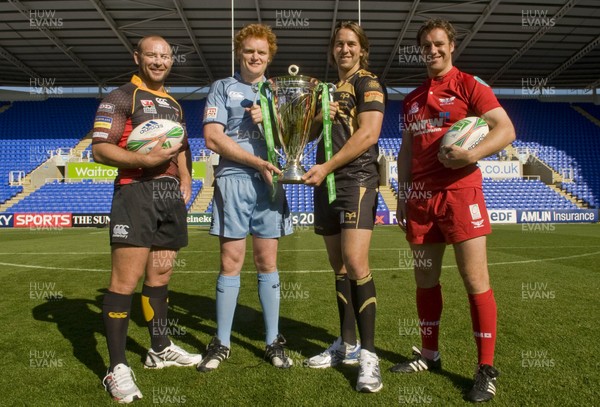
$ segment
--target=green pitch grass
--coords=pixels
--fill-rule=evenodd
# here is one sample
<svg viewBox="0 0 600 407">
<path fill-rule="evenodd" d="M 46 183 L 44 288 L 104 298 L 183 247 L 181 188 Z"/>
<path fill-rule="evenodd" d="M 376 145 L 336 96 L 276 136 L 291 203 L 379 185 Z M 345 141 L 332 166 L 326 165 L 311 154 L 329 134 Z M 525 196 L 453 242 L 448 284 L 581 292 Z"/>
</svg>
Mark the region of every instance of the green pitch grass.
<svg viewBox="0 0 600 407">
<path fill-rule="evenodd" d="M 413 261 L 402 233 L 395 227 L 377 227 L 373 238 L 371 261 L 378 297 L 376 344 L 381 361 L 384 387 L 379 394 L 359 394 L 354 391 L 357 367 L 316 370 L 303 367 L 303 360 L 326 348 L 338 335 L 338 321 L 332 275 L 321 239 L 308 230 L 298 230 L 296 235 L 282 239 L 279 264 L 282 280 L 281 332 L 286 336 L 295 365 L 290 371 L 279 371 L 264 361 L 263 325 L 250 253 L 247 257 L 232 338 L 232 357 L 216 371 L 202 375 L 193 368 L 142 369 L 141 361 L 149 345 L 148 333 L 140 311 L 139 294 L 135 295 L 126 354 L 145 398 L 135 405 L 248 406 L 391 406 L 404 404 L 446 406 L 467 404 L 462 397 L 471 386 L 477 351 L 471 334 L 468 300 L 454 264 L 452 248 L 447 248 L 442 279 L 444 302 L 440 342 L 444 371 L 438 374 L 397 375 L 388 372 L 388 368 L 411 357 L 411 346 L 420 344 L 414 298 L 415 287 L 410 266 Z M 499 311 L 496 365 L 501 372 L 495 406 L 547 405 L 566 406 L 596 404 L 600 385 L 599 363 L 600 225 L 512 225 L 495 227 L 489 241 L 490 271 Z M 2 405 L 53 406 L 114 406 L 101 384 L 108 358 L 100 312 L 102 293 L 108 282 L 110 268 L 107 229 L 40 231 L 0 230 L 0 273 L 2 284 L 0 323 Z M 218 267 L 218 241 L 201 228 L 190 230 L 190 246 L 180 253 L 170 287 L 170 319 L 168 328 L 178 344 L 191 351 L 203 350 L 215 331 L 215 283 Z"/>
</svg>

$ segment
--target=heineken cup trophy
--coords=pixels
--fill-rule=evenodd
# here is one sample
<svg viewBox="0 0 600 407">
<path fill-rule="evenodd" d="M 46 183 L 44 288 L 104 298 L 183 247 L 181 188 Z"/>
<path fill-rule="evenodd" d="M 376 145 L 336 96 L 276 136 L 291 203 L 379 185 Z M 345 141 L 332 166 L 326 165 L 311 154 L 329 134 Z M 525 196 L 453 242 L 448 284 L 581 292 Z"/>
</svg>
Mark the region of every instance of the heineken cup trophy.
<svg viewBox="0 0 600 407">
<path fill-rule="evenodd" d="M 291 65 L 288 70 L 289 76 L 281 76 L 272 78 L 265 82 L 259 84 L 257 97 L 260 97 L 263 120 L 263 130 L 268 149 L 269 161 L 278 166 L 277 154 L 284 160 L 283 173 L 276 181 L 283 183 L 303 183 L 301 178 L 305 173 L 301 163 L 304 156 L 304 151 L 309 141 L 311 128 L 320 96 L 321 108 L 324 119 L 327 114 L 322 135 L 325 139 L 326 153 L 328 144 L 331 151 L 331 144 L 329 112 L 330 90 L 331 84 L 327 84 L 306 76 L 298 75 L 299 68 L 295 65 Z M 316 147 L 318 141 L 313 145 Z"/>
</svg>

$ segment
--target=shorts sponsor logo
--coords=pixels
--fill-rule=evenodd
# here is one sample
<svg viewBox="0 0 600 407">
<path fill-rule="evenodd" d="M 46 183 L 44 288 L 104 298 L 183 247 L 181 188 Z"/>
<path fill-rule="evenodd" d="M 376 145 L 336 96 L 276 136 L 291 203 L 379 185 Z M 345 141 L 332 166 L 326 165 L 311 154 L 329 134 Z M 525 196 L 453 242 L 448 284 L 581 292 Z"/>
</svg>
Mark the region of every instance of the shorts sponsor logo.
<svg viewBox="0 0 600 407">
<path fill-rule="evenodd" d="M 94 124 L 94 128 L 100 128 L 111 129 L 112 127 L 112 123 L 113 119 L 109 117 L 103 116 L 96 116 Z"/>
<path fill-rule="evenodd" d="M 95 138 L 107 139 L 109 135 L 108 133 L 104 132 L 93 132 L 93 133 L 92 137 Z"/>
<path fill-rule="evenodd" d="M 244 96 L 242 92 L 236 91 L 229 91 L 228 93 L 228 97 L 232 100 L 243 100 L 244 98 Z"/>
<path fill-rule="evenodd" d="M 157 111 L 153 101 L 151 100 L 140 100 L 141 104 L 142 104 L 144 113 L 153 114 L 157 114 Z"/>
<path fill-rule="evenodd" d="M 118 224 L 114 226 L 113 231 L 112 237 L 115 238 L 122 238 L 127 239 L 129 231 L 128 233 L 129 226 L 127 225 L 122 225 Z"/>
<path fill-rule="evenodd" d="M 101 112 L 114 113 L 115 109 L 115 105 L 110 103 L 101 103 L 98 108 L 98 112 Z"/>
<path fill-rule="evenodd" d="M 204 117 L 204 119 L 217 119 L 218 109 L 217 107 L 206 107 Z"/>
<path fill-rule="evenodd" d="M 480 210 L 478 204 L 471 204 L 473 205 L 469 205 L 470 215 L 471 213 L 472 220 L 478 220 L 482 218 Z"/>
<path fill-rule="evenodd" d="M 155 99 L 160 106 L 169 108 L 171 107 L 167 99 L 165 98 L 155 98 Z"/>
</svg>

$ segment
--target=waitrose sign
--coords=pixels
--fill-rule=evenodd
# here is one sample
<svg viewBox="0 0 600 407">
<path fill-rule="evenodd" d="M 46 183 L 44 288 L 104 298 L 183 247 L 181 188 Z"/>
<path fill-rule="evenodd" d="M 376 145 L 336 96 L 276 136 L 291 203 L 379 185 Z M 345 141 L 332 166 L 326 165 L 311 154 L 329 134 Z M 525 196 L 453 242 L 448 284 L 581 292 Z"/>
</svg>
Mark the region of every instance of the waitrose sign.
<svg viewBox="0 0 600 407">
<path fill-rule="evenodd" d="M 117 175 L 117 168 L 93 162 L 83 162 L 79 163 L 67 163 L 67 173 L 66 177 L 69 179 L 86 179 L 109 180 L 113 180 Z"/>
<path fill-rule="evenodd" d="M 67 163 L 67 179 L 85 179 L 108 180 L 113 180 L 117 175 L 118 168 L 116 168 L 93 162 L 82 162 L 78 163 Z M 206 177 L 206 162 L 192 162 L 192 179 L 201 179 Z"/>
</svg>

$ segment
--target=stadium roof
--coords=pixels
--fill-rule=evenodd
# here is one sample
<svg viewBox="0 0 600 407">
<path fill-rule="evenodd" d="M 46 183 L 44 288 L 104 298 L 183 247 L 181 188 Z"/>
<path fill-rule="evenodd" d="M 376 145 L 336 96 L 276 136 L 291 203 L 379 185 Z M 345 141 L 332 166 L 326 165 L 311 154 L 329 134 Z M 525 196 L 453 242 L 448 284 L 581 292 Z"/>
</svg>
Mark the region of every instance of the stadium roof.
<svg viewBox="0 0 600 407">
<path fill-rule="evenodd" d="M 370 63 L 372 70 L 390 87 L 414 87 L 426 77 L 415 46 L 416 32 L 421 23 L 432 17 L 443 17 L 453 22 L 459 33 L 454 62 L 459 68 L 479 76 L 496 87 L 518 88 L 535 83 L 558 88 L 600 88 L 600 0 L 505 0 L 445 1 L 423 0 L 399 1 L 235 0 L 233 13 L 235 31 L 247 23 L 261 22 L 272 26 L 278 37 L 279 51 L 268 72 L 269 76 L 286 74 L 289 64 L 299 64 L 302 74 L 333 81 L 337 73 L 326 63 L 329 38 L 336 20 L 360 20 L 371 41 Z M 168 84 L 172 86 L 206 86 L 214 80 L 231 75 L 231 38 L 232 12 L 231 1 L 169 0 L 74 0 L 40 1 L 9 0 L 0 4 L 0 86 L 29 86 L 44 83 L 55 86 L 113 86 L 123 84 L 136 69 L 131 56 L 136 43 L 143 35 L 160 34 L 172 44 L 176 61 Z"/>
</svg>

